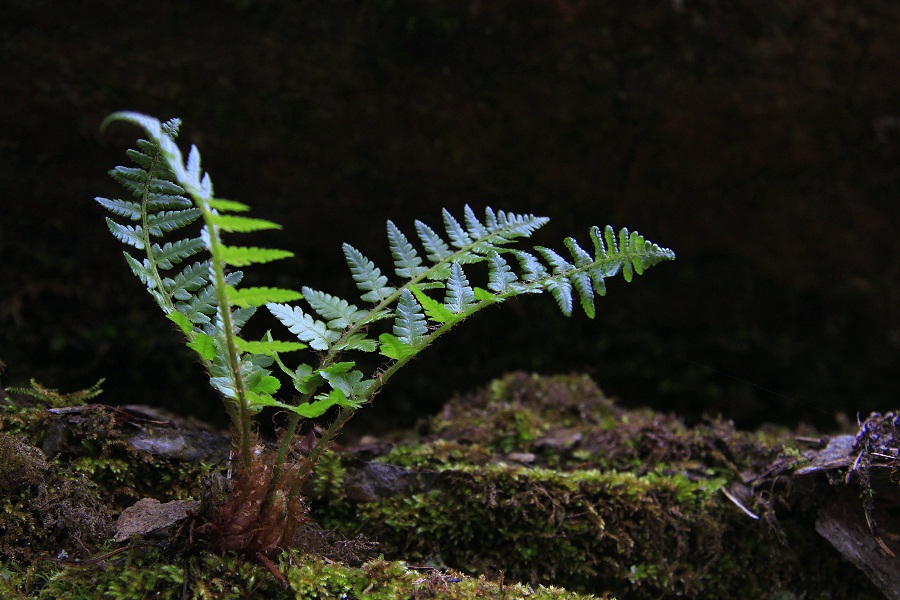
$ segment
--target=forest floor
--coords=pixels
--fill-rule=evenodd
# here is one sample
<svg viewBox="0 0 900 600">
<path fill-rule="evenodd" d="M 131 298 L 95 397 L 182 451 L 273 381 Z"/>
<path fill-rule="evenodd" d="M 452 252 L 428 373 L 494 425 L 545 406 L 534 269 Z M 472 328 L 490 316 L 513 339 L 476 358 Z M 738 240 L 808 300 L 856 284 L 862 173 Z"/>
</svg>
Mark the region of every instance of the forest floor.
<svg viewBox="0 0 900 600">
<path fill-rule="evenodd" d="M 670 597 L 823 598 L 900 597 L 894 554 L 900 551 L 900 530 L 893 515 L 900 497 L 894 475 L 898 462 L 897 414 L 874 415 L 854 432 L 835 436 L 772 427 L 740 432 L 728 421 L 712 417 L 690 427 L 677 417 L 647 410 L 625 410 L 605 396 L 588 377 L 579 375 L 547 377 L 515 373 L 447 403 L 442 411 L 415 430 L 345 442 L 324 457 L 305 491 L 308 518 L 298 529 L 292 551 L 268 557 L 223 552 L 194 533 L 191 525 L 203 483 L 227 470 L 229 436 L 204 424 L 147 407 L 89 404 L 99 389 L 64 395 L 34 384 L 30 390 L 9 391 L 3 399 L 0 448 L 0 500 L 4 509 L 0 531 L 0 593 L 6 598 L 650 598 Z M 298 461 L 316 440 L 314 429 L 295 446 Z"/>
</svg>

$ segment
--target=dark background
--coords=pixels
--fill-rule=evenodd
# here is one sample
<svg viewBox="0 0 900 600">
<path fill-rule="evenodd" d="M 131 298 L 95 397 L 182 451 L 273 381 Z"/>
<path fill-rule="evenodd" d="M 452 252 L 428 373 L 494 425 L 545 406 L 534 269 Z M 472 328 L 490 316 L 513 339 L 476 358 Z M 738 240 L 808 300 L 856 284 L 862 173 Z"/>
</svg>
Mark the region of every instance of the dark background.
<svg viewBox="0 0 900 600">
<path fill-rule="evenodd" d="M 392 381 L 363 423 L 408 424 L 449 398 L 515 368 L 545 373 L 585 371 L 625 403 L 674 411 L 689 418 L 719 412 L 745 426 L 803 421 L 831 427 L 836 413 L 856 414 L 896 407 L 900 325 L 899 231 L 900 219 L 900 5 L 892 1 L 766 1 L 434 0 L 129 2 L 4 0 L 0 11 L 0 360 L 6 363 L 3 385 L 26 385 L 29 378 L 69 391 L 107 377 L 105 403 L 152 403 L 221 422 L 223 413 L 193 359 L 127 268 L 92 196 L 121 196 L 105 171 L 123 162 L 139 131 L 117 124 L 101 136 L 97 126 L 110 111 L 125 109 L 184 119 L 181 144 L 198 144 L 219 195 L 251 203 L 255 215 L 282 223 L 285 230 L 255 241 L 296 251 L 297 259 L 247 271 L 251 284 L 320 288 L 350 298 L 354 293 L 339 247 L 346 240 L 387 268 L 390 264 L 383 222 L 389 217 L 411 235 L 415 218 L 439 226 L 441 206 L 460 216 L 465 203 L 552 217 L 535 242 L 561 248 L 564 236 L 575 235 L 586 245 L 589 224 L 627 226 L 676 251 L 679 260 L 656 267 L 630 285 L 613 280 L 594 320 L 561 317 L 550 297 L 527 298 L 481 314 L 448 336 Z"/>
</svg>

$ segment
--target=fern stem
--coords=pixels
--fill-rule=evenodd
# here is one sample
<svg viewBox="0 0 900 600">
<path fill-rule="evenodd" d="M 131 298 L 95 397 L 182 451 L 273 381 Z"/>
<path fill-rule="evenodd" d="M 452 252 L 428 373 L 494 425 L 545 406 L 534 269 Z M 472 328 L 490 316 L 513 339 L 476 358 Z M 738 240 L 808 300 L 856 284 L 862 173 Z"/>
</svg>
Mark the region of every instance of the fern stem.
<svg viewBox="0 0 900 600">
<path fill-rule="evenodd" d="M 322 455 L 328 448 L 334 439 L 343 427 L 356 412 L 356 409 L 341 408 L 336 418 L 316 444 L 301 467 L 299 476 L 290 489 L 288 497 L 293 497 L 298 494 L 312 473 L 315 466 Z"/>
<path fill-rule="evenodd" d="M 264 511 L 268 508 L 278 486 L 278 483 L 281 476 L 282 468 L 290 448 L 290 446 L 297 433 L 297 429 L 302 418 L 300 414 L 291 412 L 282 437 L 279 442 L 277 454 L 273 466 L 273 472 L 265 495 L 260 508 L 260 512 Z M 306 394 L 299 402 L 306 402 L 311 395 Z"/>
<path fill-rule="evenodd" d="M 207 202 L 207 198 L 192 194 L 196 204 L 201 211 L 208 234 L 214 283 L 226 349 L 226 355 L 229 369 L 233 379 L 235 393 L 232 422 L 237 429 L 235 433 L 239 467 L 246 472 L 251 464 L 252 449 L 251 420 L 247 410 L 246 392 L 240 370 L 240 355 L 237 349 L 231 311 L 231 304 L 227 296 L 227 286 L 225 278 L 225 265 L 222 259 L 223 251 L 218 227 L 213 221 L 213 212 Z"/>
</svg>

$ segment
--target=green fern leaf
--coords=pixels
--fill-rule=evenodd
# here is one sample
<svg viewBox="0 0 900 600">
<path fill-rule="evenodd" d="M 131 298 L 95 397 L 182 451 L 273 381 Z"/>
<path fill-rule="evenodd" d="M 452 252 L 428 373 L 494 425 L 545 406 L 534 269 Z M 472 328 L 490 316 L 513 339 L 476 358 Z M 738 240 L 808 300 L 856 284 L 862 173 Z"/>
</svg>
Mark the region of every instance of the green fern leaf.
<svg viewBox="0 0 900 600">
<path fill-rule="evenodd" d="M 545 277 L 549 274 L 546 269 L 536 257 L 527 252 L 517 250 L 513 252 L 519 261 L 523 272 L 523 279 L 527 281 L 535 281 Z"/>
<path fill-rule="evenodd" d="M 454 262 L 451 266 L 451 273 L 446 285 L 446 292 L 444 306 L 451 312 L 455 314 L 460 314 L 466 312 L 474 305 L 475 301 L 474 291 L 470 285 L 466 276 L 462 268 L 459 264 Z"/>
<path fill-rule="evenodd" d="M 159 268 L 167 270 L 173 268 L 173 265 L 200 252 L 205 248 L 205 244 L 201 238 L 190 238 L 166 243 L 162 246 L 154 243 L 151 247 L 151 253 Z"/>
<path fill-rule="evenodd" d="M 221 246 L 219 255 L 221 259 L 226 264 L 238 267 L 247 266 L 254 263 L 265 263 L 295 256 L 293 252 L 276 249 L 254 247 L 236 246 Z"/>
<path fill-rule="evenodd" d="M 134 247 L 139 250 L 143 250 L 145 246 L 142 233 L 142 228 L 139 226 L 124 226 L 119 224 L 107 217 L 106 219 L 107 225 L 111 233 L 121 242 Z"/>
<path fill-rule="evenodd" d="M 149 176 L 148 172 L 140 168 L 119 166 L 109 171 L 109 173 L 114 180 L 136 197 L 141 197 L 145 193 Z"/>
<path fill-rule="evenodd" d="M 279 353 L 291 352 L 306 349 L 307 345 L 302 343 L 272 340 L 256 341 L 249 341 L 239 338 L 235 338 L 236 345 L 239 351 L 254 354 L 260 354 L 269 356 L 273 356 Z"/>
<path fill-rule="evenodd" d="M 214 315 L 217 310 L 217 300 L 215 288 L 211 283 L 192 296 L 185 302 L 180 302 L 175 304 L 175 309 L 195 324 L 206 324 L 210 323 L 209 315 Z M 225 281 L 226 285 L 232 287 L 237 286 L 242 278 L 242 272 L 236 271 L 227 275 Z"/>
<path fill-rule="evenodd" d="M 149 171 L 154 165 L 156 161 L 154 159 L 152 155 L 155 155 L 156 146 L 146 140 L 138 140 L 137 145 L 145 151 L 143 152 L 132 149 L 126 150 L 126 155 L 134 162 L 144 169 Z"/>
<path fill-rule="evenodd" d="M 328 320 L 327 325 L 329 329 L 341 330 L 353 325 L 361 318 L 366 315 L 368 311 L 358 310 L 356 306 L 349 304 L 346 300 L 303 286 L 302 291 L 304 297 L 313 309 L 322 317 Z"/>
<path fill-rule="evenodd" d="M 464 249 L 471 245 L 472 241 L 467 232 L 453 216 L 448 210 L 442 208 L 442 213 L 446 231 L 452 245 L 457 248 Z"/>
<path fill-rule="evenodd" d="M 189 151 L 187 160 L 184 168 L 187 179 L 194 183 L 200 187 L 201 181 L 200 158 L 199 152 L 196 146 L 192 145 Z M 209 198 L 210 194 L 203 194 L 205 196 Z"/>
<path fill-rule="evenodd" d="M 399 361 L 415 354 L 419 350 L 403 342 L 397 337 L 388 333 L 384 333 L 379 336 L 379 350 L 381 354 L 390 359 Z"/>
<path fill-rule="evenodd" d="M 149 214 L 155 211 L 168 210 L 175 210 L 190 209 L 192 205 L 191 201 L 183 197 L 173 195 L 148 192 L 146 196 L 146 208 Z"/>
<path fill-rule="evenodd" d="M 354 369 L 344 372 L 338 372 L 330 370 L 321 370 L 320 373 L 333 389 L 338 390 L 343 393 L 345 399 L 352 403 L 354 408 L 358 408 L 358 404 L 352 400 L 364 394 L 368 387 L 372 384 L 372 380 L 363 380 L 363 373 L 359 370 Z M 352 366 L 354 363 L 348 363 Z"/>
<path fill-rule="evenodd" d="M 446 323 L 454 320 L 456 315 L 439 302 L 431 298 L 416 286 L 408 286 L 413 293 L 420 304 L 428 318 L 437 323 Z"/>
<path fill-rule="evenodd" d="M 343 251 L 353 278 L 358 288 L 365 293 L 360 297 L 363 301 L 375 303 L 385 300 L 397 290 L 387 285 L 387 277 L 382 275 L 380 269 L 376 268 L 373 262 L 349 244 L 343 243 Z"/>
<path fill-rule="evenodd" d="M 267 307 L 271 313 L 302 341 L 307 342 L 314 350 L 328 350 L 333 343 L 339 339 L 339 333 L 329 329 L 324 322 L 315 320 L 310 315 L 306 314 L 298 307 L 293 307 L 283 304 L 269 303 Z"/>
<path fill-rule="evenodd" d="M 575 266 L 580 268 L 588 266 L 593 261 L 591 255 L 580 247 L 575 239 L 571 237 L 566 237 L 564 243 L 572 256 Z"/>
<path fill-rule="evenodd" d="M 421 266 L 423 260 L 418 255 L 415 249 L 405 236 L 396 226 L 392 221 L 388 220 L 387 223 L 389 246 L 395 263 L 395 271 L 398 276 L 403 278 L 412 279 L 420 276 L 428 270 L 426 267 Z"/>
<path fill-rule="evenodd" d="M 254 315 L 258 308 L 254 306 L 249 306 L 247 307 L 243 307 L 233 310 L 231 314 L 231 320 L 234 333 L 239 332 L 250 318 Z M 216 331 L 221 330 L 221 325 L 217 324 Z"/>
<path fill-rule="evenodd" d="M 250 210 L 250 208 L 247 204 L 240 202 L 231 200 L 219 199 L 210 199 L 207 203 L 210 208 L 221 211 L 242 212 L 246 212 Z"/>
<path fill-rule="evenodd" d="M 472 238 L 477 239 L 485 238 L 489 236 L 489 232 L 475 214 L 469 205 L 465 205 L 464 210 L 464 219 L 468 232 Z"/>
<path fill-rule="evenodd" d="M 550 221 L 548 217 L 540 217 L 530 214 L 524 215 L 506 212 L 501 210 L 496 214 L 495 225 L 497 230 L 504 230 L 504 239 L 513 239 L 519 237 L 528 237 L 535 231 Z M 494 221 L 494 219 L 486 219 L 489 221 Z"/>
<path fill-rule="evenodd" d="M 364 334 L 356 333 L 341 339 L 332 346 L 332 352 L 355 350 L 366 352 L 375 352 L 378 348 L 378 341 L 368 338 Z"/>
<path fill-rule="evenodd" d="M 152 210 L 188 208 L 194 205 L 191 201 L 184 197 L 185 191 L 182 187 L 175 183 L 166 179 L 151 176 L 147 183 L 148 199 L 151 211 Z M 159 170 L 155 172 L 159 175 Z"/>
<path fill-rule="evenodd" d="M 573 303 L 571 288 L 571 284 L 569 280 L 564 277 L 559 279 L 551 279 L 547 280 L 544 286 L 551 294 L 556 301 L 562 313 L 566 316 L 571 316 Z"/>
<path fill-rule="evenodd" d="M 163 211 L 148 216 L 147 221 L 148 230 L 150 234 L 156 237 L 162 236 L 164 232 L 168 232 L 185 227 L 195 221 L 201 216 L 201 212 L 197 209 L 191 209 L 172 211 Z"/>
<path fill-rule="evenodd" d="M 570 281 L 578 293 L 581 305 L 583 310 L 588 317 L 593 319 L 595 317 L 594 296 L 594 290 L 592 285 L 590 276 L 586 273 L 582 272 L 577 272 L 572 274 Z"/>
<path fill-rule="evenodd" d="M 134 258 L 127 252 L 122 252 L 133 274 L 139 278 L 141 282 L 148 286 L 149 289 L 156 287 L 156 283 L 153 277 L 153 270 L 146 258 L 143 263 Z"/>
<path fill-rule="evenodd" d="M 574 266 L 553 250 L 542 246 L 536 246 L 535 248 L 553 268 L 553 274 L 560 273 L 574 269 Z"/>
<path fill-rule="evenodd" d="M 498 252 L 493 251 L 488 254 L 489 268 L 489 278 L 488 289 L 500 293 L 511 291 L 518 278 L 509 265 Z"/>
<path fill-rule="evenodd" d="M 407 289 L 403 289 L 397 305 L 395 323 L 393 327 L 393 333 L 401 342 L 415 348 L 427 333 L 426 320 L 421 307 L 411 292 Z"/>
<path fill-rule="evenodd" d="M 418 235 L 427 253 L 427 258 L 433 262 L 437 263 L 448 258 L 453 254 L 448 245 L 426 224 L 416 219 L 415 225 Z"/>
<path fill-rule="evenodd" d="M 209 267 L 209 261 L 201 261 L 187 266 L 173 278 L 167 278 L 163 279 L 163 285 L 167 292 L 177 299 L 182 301 L 190 299 L 190 293 L 202 287 L 208 283 Z"/>
<path fill-rule="evenodd" d="M 182 332 L 187 336 L 191 334 L 193 330 L 193 324 L 186 316 L 179 312 L 174 312 L 166 313 L 166 317 L 178 325 Z"/>
<path fill-rule="evenodd" d="M 136 221 L 140 220 L 142 215 L 140 203 L 121 200 L 119 199 L 109 199 L 96 196 L 95 200 L 114 214 Z"/>
<path fill-rule="evenodd" d="M 217 351 L 215 341 L 212 337 L 206 334 L 199 333 L 189 340 L 186 345 L 197 353 L 203 360 L 210 361 L 214 360 L 217 355 Z"/>
<path fill-rule="evenodd" d="M 230 215 L 223 215 L 220 214 L 211 216 L 211 222 L 224 232 L 249 232 L 272 229 L 280 229 L 281 226 L 273 222 L 262 219 Z"/>
<path fill-rule="evenodd" d="M 242 307 L 254 306 L 258 307 L 271 303 L 282 303 L 291 302 L 303 298 L 302 294 L 295 291 L 281 288 L 267 287 L 251 287 L 238 289 L 232 286 L 227 286 L 227 296 L 230 303 L 235 306 Z"/>
</svg>

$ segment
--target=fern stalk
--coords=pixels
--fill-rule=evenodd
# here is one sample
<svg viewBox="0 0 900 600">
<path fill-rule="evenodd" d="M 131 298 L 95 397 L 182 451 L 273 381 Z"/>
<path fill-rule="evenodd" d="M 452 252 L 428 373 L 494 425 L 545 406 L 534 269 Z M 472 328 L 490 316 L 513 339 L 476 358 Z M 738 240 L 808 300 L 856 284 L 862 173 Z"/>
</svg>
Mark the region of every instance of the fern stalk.
<svg viewBox="0 0 900 600">
<path fill-rule="evenodd" d="M 218 304 L 218 315 L 222 322 L 222 328 L 226 349 L 225 354 L 231 374 L 240 374 L 240 358 L 235 341 L 234 325 L 232 319 L 232 307 L 228 297 L 225 276 L 225 265 L 222 259 L 223 252 L 219 229 L 213 217 L 213 212 L 205 198 L 201 196 L 194 196 L 194 201 L 201 211 L 209 240 L 209 251 L 211 255 L 211 269 L 214 279 L 214 287 Z M 240 376 L 234 376 L 235 399 L 233 403 L 235 415 L 232 415 L 232 423 L 238 438 L 236 444 L 239 449 L 237 455 L 241 468 L 245 469 L 249 468 L 252 449 L 252 422 L 247 410 L 246 392 L 243 380 Z"/>
</svg>

